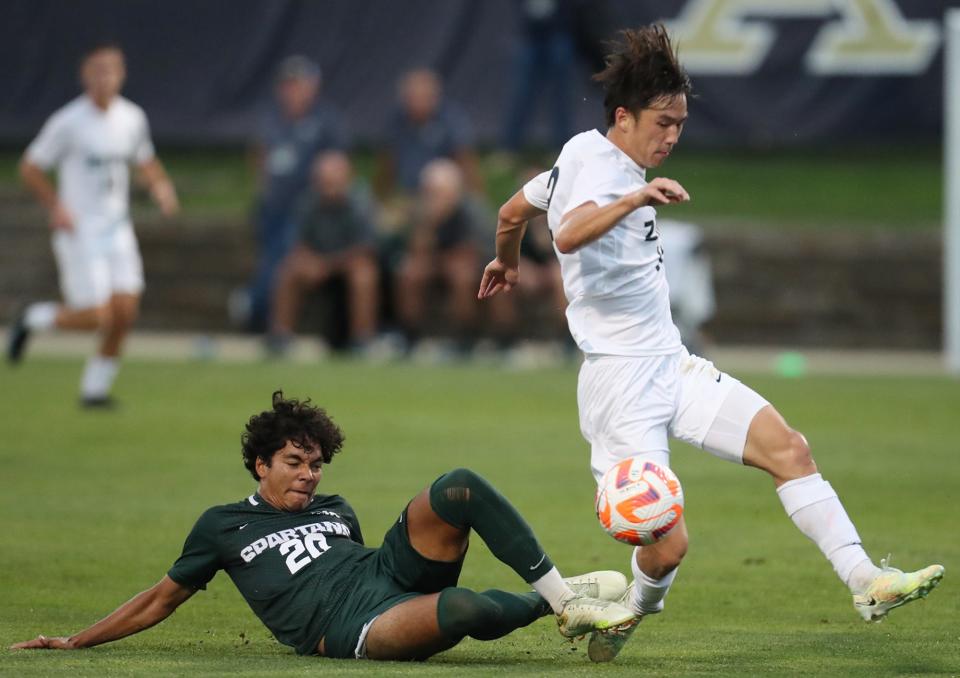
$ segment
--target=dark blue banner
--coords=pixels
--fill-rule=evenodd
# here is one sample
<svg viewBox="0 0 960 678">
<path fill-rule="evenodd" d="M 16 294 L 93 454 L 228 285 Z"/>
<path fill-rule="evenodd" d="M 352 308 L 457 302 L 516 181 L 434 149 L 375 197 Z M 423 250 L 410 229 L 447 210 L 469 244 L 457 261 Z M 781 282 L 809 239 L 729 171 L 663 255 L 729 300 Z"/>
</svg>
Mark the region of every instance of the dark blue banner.
<svg viewBox="0 0 960 678">
<path fill-rule="evenodd" d="M 532 139 L 551 143 L 554 113 L 568 111 L 570 132 L 602 124 L 601 95 L 588 78 L 601 53 L 600 41 L 620 28 L 664 19 L 675 35 L 698 94 L 692 105 L 686 141 L 704 145 L 745 146 L 827 145 L 852 141 L 908 143 L 939 141 L 942 115 L 943 12 L 949 3 L 935 0 L 679 0 L 663 2 L 560 0 L 172 0 L 6 0 L 0 16 L 0 142 L 20 145 L 36 133 L 46 116 L 78 93 L 77 61 L 86 46 L 107 39 L 119 42 L 127 52 L 130 78 L 124 94 L 146 108 L 158 143 L 241 143 L 252 135 L 259 112 L 271 96 L 275 69 L 284 56 L 297 52 L 314 58 L 324 68 L 324 97 L 345 112 L 356 140 L 372 144 L 384 137 L 401 72 L 421 65 L 436 69 L 445 80 L 449 97 L 459 102 L 471 117 L 480 141 L 493 145 L 503 138 L 513 88 L 521 88 L 524 104 L 536 110 Z M 534 77 L 522 79 L 523 49 L 549 29 L 564 34 L 571 58 L 554 55 L 533 65 Z M 554 83 L 551 64 L 560 59 L 563 83 Z"/>
</svg>

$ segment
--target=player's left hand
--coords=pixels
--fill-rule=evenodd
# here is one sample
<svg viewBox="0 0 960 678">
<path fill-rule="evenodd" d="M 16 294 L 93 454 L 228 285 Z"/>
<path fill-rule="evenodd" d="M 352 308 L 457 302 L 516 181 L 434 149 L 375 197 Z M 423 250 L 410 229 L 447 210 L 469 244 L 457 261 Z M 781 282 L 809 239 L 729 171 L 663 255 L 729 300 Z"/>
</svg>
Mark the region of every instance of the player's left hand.
<svg viewBox="0 0 960 678">
<path fill-rule="evenodd" d="M 496 258 L 485 267 L 480 285 L 478 293 L 478 299 L 482 299 L 491 297 L 501 291 L 508 292 L 519 282 L 519 272 L 518 268 L 508 266 Z"/>
<path fill-rule="evenodd" d="M 31 640 L 17 643 L 9 647 L 12 650 L 27 649 L 52 649 L 67 650 L 76 648 L 67 637 L 48 637 L 40 634 L 37 638 Z"/>
<path fill-rule="evenodd" d="M 690 197 L 686 190 L 677 181 L 664 177 L 657 177 L 652 180 L 641 189 L 628 195 L 627 199 L 633 200 L 634 209 L 648 205 L 664 205 L 689 201 Z"/>
</svg>

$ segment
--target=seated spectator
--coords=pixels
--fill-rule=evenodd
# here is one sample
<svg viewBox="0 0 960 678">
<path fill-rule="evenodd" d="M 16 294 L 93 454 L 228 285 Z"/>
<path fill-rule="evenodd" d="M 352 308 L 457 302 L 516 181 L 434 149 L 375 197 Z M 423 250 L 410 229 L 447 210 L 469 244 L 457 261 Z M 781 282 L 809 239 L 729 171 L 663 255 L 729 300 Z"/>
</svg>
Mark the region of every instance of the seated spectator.
<svg viewBox="0 0 960 678">
<path fill-rule="evenodd" d="M 391 119 L 385 147 L 378 160 L 375 185 L 378 197 L 385 201 L 399 194 L 401 198 L 414 196 L 418 190 L 422 171 L 427 164 L 436 158 L 447 158 L 456 162 L 465 178 L 466 186 L 475 193 L 482 193 L 483 185 L 473 144 L 473 133 L 466 115 L 456 106 L 443 98 L 441 81 L 436 73 L 428 69 L 416 69 L 405 74 L 400 80 L 398 107 Z"/>
<path fill-rule="evenodd" d="M 256 214 L 258 254 L 257 270 L 245 298 L 232 301 L 232 314 L 238 322 L 255 331 L 266 329 L 277 268 L 296 240 L 296 231 L 291 212 L 308 185 L 311 164 L 317 153 L 327 150 L 345 150 L 348 142 L 343 122 L 335 108 L 320 99 L 321 73 L 315 62 L 303 56 L 291 56 L 283 61 L 278 71 L 274 104 L 263 119 L 252 153 L 256 168 L 259 194 Z"/>
<path fill-rule="evenodd" d="M 375 243 L 376 234 L 374 205 L 366 187 L 354 181 L 350 160 L 341 152 L 330 151 L 319 155 L 314 162 L 310 189 L 300 202 L 294 216 L 294 221 L 298 226 L 298 240 L 278 269 L 268 349 L 281 354 L 289 345 L 294 333 L 303 295 L 335 277 L 341 277 L 346 285 L 350 349 L 362 352 L 376 332 L 379 307 L 379 273 Z"/>
<path fill-rule="evenodd" d="M 480 265 L 480 234 L 488 220 L 481 207 L 466 191 L 463 174 L 456 163 L 447 159 L 435 159 L 425 166 L 421 174 L 420 191 L 414 210 L 414 218 L 406 253 L 398 271 L 395 293 L 395 311 L 411 348 L 418 340 L 422 332 L 428 305 L 429 289 L 432 283 L 440 281 L 446 289 L 447 312 L 452 334 L 462 352 L 470 349 L 475 336 L 478 305 L 474 288 Z"/>
</svg>

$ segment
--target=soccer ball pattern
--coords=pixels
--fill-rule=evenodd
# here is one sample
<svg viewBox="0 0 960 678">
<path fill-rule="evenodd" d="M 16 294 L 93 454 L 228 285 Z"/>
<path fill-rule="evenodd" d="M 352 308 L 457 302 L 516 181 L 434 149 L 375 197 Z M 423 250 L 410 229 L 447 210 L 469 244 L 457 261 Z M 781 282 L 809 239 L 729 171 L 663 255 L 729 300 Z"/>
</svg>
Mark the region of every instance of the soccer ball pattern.
<svg viewBox="0 0 960 678">
<path fill-rule="evenodd" d="M 675 474 L 669 469 L 638 457 L 633 457 L 620 462 L 605 473 L 598 487 L 595 506 L 597 515 L 603 529 L 615 539 L 633 545 L 653 544 L 663 538 L 679 521 L 683 513 L 684 500 L 681 485 Z"/>
</svg>

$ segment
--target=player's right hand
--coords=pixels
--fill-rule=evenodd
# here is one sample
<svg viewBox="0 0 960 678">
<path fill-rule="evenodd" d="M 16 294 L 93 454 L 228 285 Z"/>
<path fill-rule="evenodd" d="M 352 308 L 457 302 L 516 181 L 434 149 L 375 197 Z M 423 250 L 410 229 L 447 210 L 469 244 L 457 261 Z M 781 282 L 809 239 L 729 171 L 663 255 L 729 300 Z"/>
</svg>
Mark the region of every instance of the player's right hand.
<svg viewBox="0 0 960 678">
<path fill-rule="evenodd" d="M 73 218 L 69 211 L 64 207 L 62 203 L 58 202 L 51 208 L 49 215 L 49 225 L 52 230 L 61 230 L 67 232 L 73 231 L 74 227 Z"/>
<path fill-rule="evenodd" d="M 485 267 L 479 289 L 478 294 L 478 299 L 482 299 L 491 297 L 501 291 L 508 292 L 516 285 L 519 279 L 519 271 L 517 268 L 509 267 L 496 258 Z"/>
<path fill-rule="evenodd" d="M 37 638 L 12 645 L 9 649 L 13 650 L 28 649 L 57 649 L 61 650 L 76 649 L 68 637 L 48 637 L 40 634 Z"/>
<path fill-rule="evenodd" d="M 631 194 L 637 208 L 649 205 L 662 205 L 689 201 L 690 197 L 686 190 L 676 181 L 663 177 L 657 177 L 651 181 L 642 189 Z"/>
</svg>

